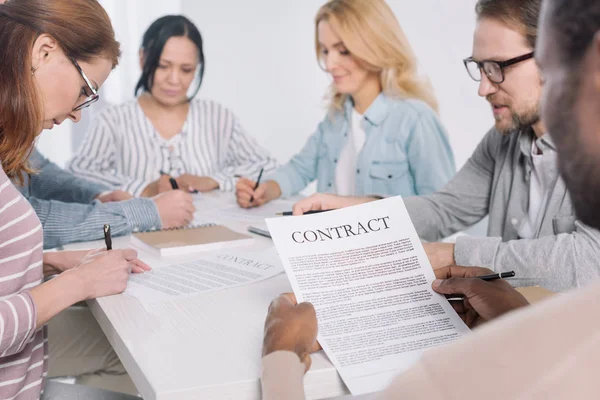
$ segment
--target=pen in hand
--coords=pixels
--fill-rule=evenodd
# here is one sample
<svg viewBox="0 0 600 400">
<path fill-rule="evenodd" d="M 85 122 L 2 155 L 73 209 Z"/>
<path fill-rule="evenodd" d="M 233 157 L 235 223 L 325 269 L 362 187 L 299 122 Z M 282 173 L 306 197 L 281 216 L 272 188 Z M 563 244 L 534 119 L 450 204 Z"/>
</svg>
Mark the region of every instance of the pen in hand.
<svg viewBox="0 0 600 400">
<path fill-rule="evenodd" d="M 165 172 L 161 170 L 160 173 L 162 175 L 167 175 L 169 178 L 169 182 L 171 185 L 171 189 L 175 190 L 179 189 L 179 184 L 178 186 L 176 179 L 171 176 Z M 194 192 L 197 193 L 197 191 Z"/>
<path fill-rule="evenodd" d="M 259 175 L 254 188 L 253 190 L 256 191 L 260 184 L 260 181 L 264 171 L 264 168 L 261 168 Z M 250 199 L 251 204 L 254 200 L 254 196 L 252 195 Z"/>
<path fill-rule="evenodd" d="M 332 210 L 311 210 L 303 213 L 302 215 L 307 215 L 316 214 L 324 212 L 330 211 Z M 291 211 L 285 211 L 287 212 L 276 213 L 276 215 L 281 216 L 293 216 L 293 212 Z"/>
<path fill-rule="evenodd" d="M 104 238 L 106 246 L 107 251 L 113 250 L 112 249 L 112 240 L 111 236 L 110 225 L 109 224 L 105 224 L 103 228 L 104 230 Z"/>
<path fill-rule="evenodd" d="M 501 273 L 496 273 L 485 275 L 476 276 L 473 278 L 479 279 L 485 281 L 492 281 L 500 279 L 511 278 L 515 276 L 515 271 L 509 271 Z M 450 295 L 446 295 L 447 300 L 451 302 L 459 301 L 462 302 L 465 297 L 463 294 L 454 294 Z"/>
<path fill-rule="evenodd" d="M 173 177 L 169 176 L 169 180 L 171 186 L 173 190 L 178 190 L 179 188 L 179 186 L 177 182 Z M 195 190 L 190 190 L 190 193 L 196 194 L 199 193 L 197 189 L 193 189 Z M 169 175 L 165 173 L 165 172 L 161 170 L 160 173 L 160 175 Z"/>
<path fill-rule="evenodd" d="M 179 187 L 176 180 L 168 174 L 161 170 L 159 171 L 161 176 L 165 175 L 168 176 L 169 176 L 169 181 L 173 190 L 178 190 L 179 188 Z"/>
<path fill-rule="evenodd" d="M 494 280 L 499 279 L 511 278 L 515 276 L 515 272 L 513 271 L 508 271 L 510 272 L 497 273 L 486 275 L 477 276 L 476 278 L 486 281 L 490 281 Z"/>
</svg>

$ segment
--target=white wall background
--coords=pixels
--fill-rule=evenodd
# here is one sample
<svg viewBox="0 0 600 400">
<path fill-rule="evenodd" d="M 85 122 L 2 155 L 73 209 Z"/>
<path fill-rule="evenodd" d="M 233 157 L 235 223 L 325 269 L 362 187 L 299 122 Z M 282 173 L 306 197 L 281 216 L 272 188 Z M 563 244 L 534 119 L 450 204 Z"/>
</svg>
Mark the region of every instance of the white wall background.
<svg viewBox="0 0 600 400">
<path fill-rule="evenodd" d="M 316 64 L 314 49 L 314 16 L 324 0 L 258 0 L 254 1 L 232 0 L 183 0 L 183 11 L 196 23 L 204 37 L 207 62 L 205 81 L 200 93 L 203 97 L 218 100 L 234 110 L 247 130 L 284 162 L 299 150 L 324 116 L 323 96 L 330 79 Z M 468 77 L 461 60 L 471 54 L 472 34 L 475 26 L 474 9 L 475 0 L 448 1 L 444 0 L 388 0 L 419 57 L 423 71 L 432 80 L 440 105 L 442 119 L 449 133 L 458 165 L 462 165 L 470 155 L 478 142 L 493 122 L 488 104 L 477 96 L 477 85 Z"/>
<path fill-rule="evenodd" d="M 207 63 L 205 80 L 199 96 L 216 100 L 233 109 L 247 129 L 283 163 L 299 150 L 324 116 L 323 96 L 330 79 L 317 66 L 314 53 L 314 16 L 324 0 L 175 0 L 167 2 L 160 0 L 101 0 L 109 13 L 123 46 L 122 62 L 101 91 L 104 100 L 120 102 L 133 97 L 133 89 L 139 73 L 137 53 L 143 32 L 154 19 L 166 13 L 184 13 L 195 22 L 203 34 Z M 473 7 L 476 0 L 449 1 L 445 0 L 388 0 L 417 53 L 424 73 L 432 80 L 441 107 L 441 117 L 449 133 L 458 167 L 464 163 L 493 121 L 487 103 L 477 96 L 477 84 L 468 77 L 461 60 L 470 55 L 472 38 L 475 23 Z M 90 108 L 74 132 L 67 126 L 43 134 L 38 145 L 48 157 L 63 166 L 73 152 L 72 144 L 78 145 L 94 108 Z"/>
</svg>

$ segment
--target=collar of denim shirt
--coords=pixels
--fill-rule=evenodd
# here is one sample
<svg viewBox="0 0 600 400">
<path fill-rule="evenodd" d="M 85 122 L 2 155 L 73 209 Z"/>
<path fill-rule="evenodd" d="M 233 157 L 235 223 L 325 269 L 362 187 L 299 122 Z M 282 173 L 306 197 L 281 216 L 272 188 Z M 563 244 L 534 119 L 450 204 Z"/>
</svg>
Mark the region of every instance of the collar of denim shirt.
<svg viewBox="0 0 600 400">
<path fill-rule="evenodd" d="M 373 102 L 368 108 L 364 114 L 365 119 L 370 123 L 375 126 L 380 125 L 387 117 L 389 113 L 391 100 L 382 92 L 377 96 Z M 345 115 L 346 121 L 350 122 L 354 104 L 352 99 L 349 95 L 344 104 Z"/>
</svg>

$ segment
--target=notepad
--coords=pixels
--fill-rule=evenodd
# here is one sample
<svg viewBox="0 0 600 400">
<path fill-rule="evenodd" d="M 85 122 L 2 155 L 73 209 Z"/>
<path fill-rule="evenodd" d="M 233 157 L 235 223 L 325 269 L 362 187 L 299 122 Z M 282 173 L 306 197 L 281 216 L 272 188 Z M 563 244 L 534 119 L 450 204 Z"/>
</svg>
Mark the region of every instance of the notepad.
<svg viewBox="0 0 600 400">
<path fill-rule="evenodd" d="M 162 256 L 169 256 L 187 254 L 197 252 L 209 251 L 232 247 L 252 244 L 254 240 L 252 236 L 239 233 L 221 225 L 208 226 L 174 230 L 167 230 L 132 234 L 130 244 L 144 250 L 146 250 Z"/>
</svg>

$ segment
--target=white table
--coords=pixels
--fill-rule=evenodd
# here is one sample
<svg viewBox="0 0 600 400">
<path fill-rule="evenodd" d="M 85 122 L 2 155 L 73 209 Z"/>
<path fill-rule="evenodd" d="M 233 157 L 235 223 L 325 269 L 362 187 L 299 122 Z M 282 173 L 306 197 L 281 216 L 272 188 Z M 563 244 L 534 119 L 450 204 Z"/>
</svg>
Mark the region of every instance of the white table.
<svg viewBox="0 0 600 400">
<path fill-rule="evenodd" d="M 146 400 L 197 399 L 223 399 L 256 400 L 261 398 L 260 382 L 261 356 L 264 322 L 269 302 L 279 294 L 291 290 L 287 277 L 283 274 L 259 283 L 160 304 L 148 311 L 134 298 L 124 295 L 112 296 L 90 301 L 89 306 L 138 389 Z M 322 352 L 314 355 L 311 369 L 305 376 L 306 398 L 317 399 L 338 396 L 348 393 L 335 369 Z M 140 251 L 140 258 L 154 268 L 191 260 L 194 256 L 162 258 Z M 103 247 L 103 241 L 64 246 L 68 250 Z M 246 233 L 248 222 L 230 220 L 225 224 L 235 230 Z M 227 204 L 234 204 L 232 194 L 211 194 L 207 199 L 217 199 Z M 271 240 L 256 235 L 256 248 L 263 248 L 272 244 Z M 113 239 L 114 248 L 128 247 L 129 237 Z M 197 209 L 204 209 L 202 200 L 196 203 Z"/>
</svg>

